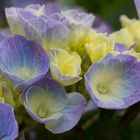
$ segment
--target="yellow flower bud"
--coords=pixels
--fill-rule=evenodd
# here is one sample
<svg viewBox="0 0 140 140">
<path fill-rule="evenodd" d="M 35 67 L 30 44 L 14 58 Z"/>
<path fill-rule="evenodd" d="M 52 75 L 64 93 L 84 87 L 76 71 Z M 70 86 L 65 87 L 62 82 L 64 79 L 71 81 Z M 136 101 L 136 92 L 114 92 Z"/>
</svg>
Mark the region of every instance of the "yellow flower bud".
<svg viewBox="0 0 140 140">
<path fill-rule="evenodd" d="M 111 53 L 113 52 L 114 48 L 114 41 L 110 38 L 106 36 L 103 34 L 96 34 L 92 39 L 90 43 L 88 44 L 86 44 L 86 49 L 89 56 L 92 62 L 97 62 L 103 58 L 106 54 Z"/>
<path fill-rule="evenodd" d="M 110 33 L 110 37 L 117 43 L 121 43 L 124 44 L 128 47 L 132 46 L 134 43 L 134 38 L 130 33 L 127 28 L 122 28 L 122 29 L 111 34 Z"/>
</svg>

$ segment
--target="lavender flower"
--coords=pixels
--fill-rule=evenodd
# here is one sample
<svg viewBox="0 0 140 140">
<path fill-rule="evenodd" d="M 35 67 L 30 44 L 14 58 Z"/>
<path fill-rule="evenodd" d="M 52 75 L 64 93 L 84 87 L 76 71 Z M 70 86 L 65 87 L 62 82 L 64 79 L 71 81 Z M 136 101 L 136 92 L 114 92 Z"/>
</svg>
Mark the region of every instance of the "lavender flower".
<svg viewBox="0 0 140 140">
<path fill-rule="evenodd" d="M 50 78 L 46 77 L 48 78 L 43 78 L 30 85 L 29 89 L 26 91 L 24 105 L 27 111 L 33 119 L 41 123 L 44 123 L 46 128 L 52 132 L 58 134 L 56 133 L 61 133 L 69 130 L 73 128 L 78 122 L 81 116 L 85 109 L 86 105 L 86 101 L 82 95 L 78 93 L 69 93 L 67 96 L 66 92 L 62 86 L 54 80 Z"/>
<path fill-rule="evenodd" d="M 44 75 L 48 72 L 49 68 L 49 60 L 48 56 L 43 48 L 39 45 L 21 36 L 17 35 L 13 36 L 10 36 L 0 43 L 0 65 L 1 73 L 5 75 L 11 82 L 13 84 L 18 84 L 24 81 L 33 79 L 39 76 Z"/>
<path fill-rule="evenodd" d="M 108 54 L 104 59 L 97 63 L 93 64 L 85 75 L 85 80 L 87 91 L 98 107 L 110 109 L 119 109 L 126 108 L 140 101 L 140 70 L 139 72 L 140 67 L 140 63 L 135 57 L 128 55 L 121 54 L 116 56 L 114 56 L 110 54 Z"/>
</svg>

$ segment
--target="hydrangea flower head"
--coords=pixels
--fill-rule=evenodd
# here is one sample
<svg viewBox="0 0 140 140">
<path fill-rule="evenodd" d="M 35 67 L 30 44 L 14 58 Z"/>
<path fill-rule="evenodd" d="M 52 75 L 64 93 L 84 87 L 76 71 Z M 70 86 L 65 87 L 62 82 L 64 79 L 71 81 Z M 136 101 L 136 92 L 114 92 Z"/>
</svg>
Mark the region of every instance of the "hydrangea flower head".
<svg viewBox="0 0 140 140">
<path fill-rule="evenodd" d="M 52 79 L 47 77 L 48 78 L 43 78 L 36 82 L 32 84 L 25 94 L 26 98 L 24 102 L 24 105 L 27 111 L 31 116 L 32 118 L 41 123 L 44 123 L 46 128 L 52 132 L 55 133 L 61 133 L 69 130 L 76 125 L 85 109 L 86 105 L 86 101 L 82 95 L 78 93 L 74 92 L 75 93 L 70 93 L 67 95 L 65 90 L 64 89 L 59 83 Z"/>
</svg>

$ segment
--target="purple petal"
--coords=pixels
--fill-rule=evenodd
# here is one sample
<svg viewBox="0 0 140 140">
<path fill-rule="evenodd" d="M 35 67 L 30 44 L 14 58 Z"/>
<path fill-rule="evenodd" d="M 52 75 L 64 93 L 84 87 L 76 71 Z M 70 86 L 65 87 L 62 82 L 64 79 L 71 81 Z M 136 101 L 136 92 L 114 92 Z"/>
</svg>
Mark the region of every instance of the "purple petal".
<svg viewBox="0 0 140 140">
<path fill-rule="evenodd" d="M 140 18 L 140 0 L 134 0 L 134 1 L 136 8 L 139 18 Z"/>
<path fill-rule="evenodd" d="M 54 122 L 46 123 L 46 125 L 45 125 L 47 129 L 56 134 L 62 133 L 71 129 L 77 124 L 80 119 L 82 115 L 85 110 L 86 106 L 86 101 L 84 97 L 80 94 L 75 92 L 76 93 L 69 93 L 68 96 L 68 101 L 67 105 L 63 111 L 60 113 L 62 113 L 61 117 L 56 120 L 52 121 Z"/>
<path fill-rule="evenodd" d="M 42 18 L 35 18 L 28 21 L 24 19 L 22 15 L 20 15 L 20 19 L 22 24 L 27 37 L 40 43 L 42 43 L 45 49 L 48 50 L 53 47 L 54 48 L 63 48 L 65 49 L 68 45 L 69 41 L 69 37 L 70 33 L 68 28 L 62 23 L 53 19 L 50 19 L 46 20 Z M 54 16 L 53 18 L 55 18 Z"/>
<path fill-rule="evenodd" d="M 29 1 L 25 0 L 22 0 L 22 2 L 19 2 L 19 0 L 9 0 L 12 5 L 18 7 L 24 7 L 30 4 L 34 4 L 39 3 L 37 4 L 42 4 L 46 3 L 46 0 L 27 0 Z"/>
<path fill-rule="evenodd" d="M 17 35 L 13 36 L 11 36 L 6 39 L 0 43 L 0 68 L 4 74 L 5 73 L 12 81 L 12 82 L 17 83 L 26 80 L 30 80 L 38 76 L 39 76 L 43 75 L 47 73 L 49 69 L 49 60 L 48 56 L 43 48 L 39 45 L 21 36 Z"/>
<path fill-rule="evenodd" d="M 67 96 L 66 92 L 62 86 L 54 80 L 48 77 L 47 78 L 43 78 L 38 81 L 37 81 L 30 86 L 30 87 L 26 92 L 26 99 L 24 103 L 24 105 L 27 111 L 32 118 L 37 121 L 41 123 L 44 123 L 47 129 L 54 133 L 61 133 L 69 130 L 73 128 L 78 122 L 86 107 L 86 101 L 84 97 L 81 94 L 77 93 L 69 93 Z M 40 109 L 40 106 L 42 110 L 39 114 Z"/>
<path fill-rule="evenodd" d="M 9 105 L 1 103 L 0 104 L 0 139 L 3 140 L 15 140 L 16 136 L 17 138 L 18 132 L 18 127 L 17 123 L 15 119 L 13 108 Z"/>
<path fill-rule="evenodd" d="M 126 49 L 127 51 L 127 48 L 124 44 L 116 43 L 114 47 L 116 48 L 114 48 L 115 50 L 116 51 L 121 53 L 125 51 Z"/>
<path fill-rule="evenodd" d="M 126 108 L 135 103 L 139 101 L 140 99 L 138 96 L 140 93 L 140 70 L 139 72 L 140 66 L 140 62 L 137 62 L 137 60 L 135 57 L 127 55 L 121 55 L 123 54 L 115 56 L 109 55 L 108 55 L 102 60 L 98 63 L 93 64 L 88 71 L 85 76 L 86 88 L 92 99 L 99 107 L 111 109 L 117 109 Z M 99 88 L 100 85 L 100 90 Z"/>
<path fill-rule="evenodd" d="M 69 24 L 84 25 L 91 27 L 93 23 L 94 19 L 94 16 L 92 14 L 88 14 L 84 12 L 81 12 L 77 10 L 71 9 L 73 10 L 67 10 L 63 12 L 62 13 L 63 16 L 65 17 Z"/>
<path fill-rule="evenodd" d="M 18 15 L 19 9 L 20 8 L 16 8 L 12 7 L 10 8 L 6 8 L 5 11 L 6 16 L 8 23 L 10 27 L 11 32 L 15 34 L 17 33 L 23 35 L 24 35 L 24 32 L 20 23 Z"/>
</svg>

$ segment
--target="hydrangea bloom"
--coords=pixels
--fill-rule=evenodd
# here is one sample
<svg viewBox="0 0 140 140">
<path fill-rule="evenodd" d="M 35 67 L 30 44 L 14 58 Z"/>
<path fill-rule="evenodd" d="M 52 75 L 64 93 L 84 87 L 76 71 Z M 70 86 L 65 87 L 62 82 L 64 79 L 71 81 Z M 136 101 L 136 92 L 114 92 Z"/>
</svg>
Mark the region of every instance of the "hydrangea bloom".
<svg viewBox="0 0 140 140">
<path fill-rule="evenodd" d="M 18 126 L 16 121 L 15 118 L 14 114 L 13 109 L 10 105 L 2 103 L 0 103 L 0 139 L 3 140 L 15 140 L 16 136 L 17 138 L 18 132 Z"/>
<path fill-rule="evenodd" d="M 81 59 L 79 55 L 75 52 L 74 52 L 70 54 L 66 51 L 61 49 L 51 49 L 50 54 L 50 67 L 53 78 L 60 82 L 62 85 L 66 86 L 71 85 L 79 81 L 80 79 L 81 81 L 81 77 L 79 76 L 81 71 Z M 65 56 L 65 61 L 64 59 Z"/>
<path fill-rule="evenodd" d="M 24 35 L 31 39 L 32 40 L 36 41 L 42 44 L 45 49 L 48 50 L 53 47 L 54 48 L 62 48 L 66 49 L 66 48 L 68 45 L 70 32 L 68 28 L 66 27 L 65 22 L 62 16 L 58 13 L 57 13 L 50 15 L 45 14 L 45 6 L 36 5 L 32 5 L 23 9 L 15 8 L 7 8 L 6 11 L 6 16 L 11 29 L 13 32 L 19 34 Z"/>
<path fill-rule="evenodd" d="M 44 75 L 48 72 L 49 68 L 49 60 L 48 56 L 43 48 L 39 45 L 31 41 L 30 41 L 23 37 L 18 35 L 14 35 L 16 36 L 10 36 L 0 43 L 0 68 L 2 72 L 12 83 L 17 84 L 27 80 L 30 80 L 39 76 Z"/>
<path fill-rule="evenodd" d="M 92 65 L 88 71 L 85 76 L 86 87 L 90 96 L 99 107 L 110 109 L 117 109 L 126 108 L 132 105 L 140 100 L 140 73 L 139 68 L 140 70 L 140 64 L 135 57 L 128 55 L 124 55 L 122 54 L 115 56 L 108 54 L 104 59 L 99 62 Z"/>
<path fill-rule="evenodd" d="M 43 78 L 36 82 L 31 85 L 30 87 L 26 92 L 25 98 L 24 105 L 27 111 L 31 116 L 32 118 L 41 123 L 44 123 L 46 128 L 54 133 L 61 133 L 67 131 L 72 128 L 76 125 L 85 109 L 86 105 L 86 101 L 83 96 L 78 93 L 69 93 L 67 96 L 66 92 L 61 85 L 54 80 L 50 78 L 46 77 L 48 78 Z"/>
</svg>

